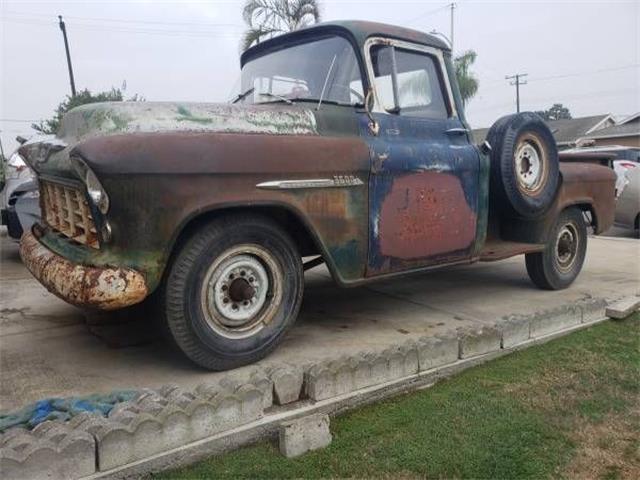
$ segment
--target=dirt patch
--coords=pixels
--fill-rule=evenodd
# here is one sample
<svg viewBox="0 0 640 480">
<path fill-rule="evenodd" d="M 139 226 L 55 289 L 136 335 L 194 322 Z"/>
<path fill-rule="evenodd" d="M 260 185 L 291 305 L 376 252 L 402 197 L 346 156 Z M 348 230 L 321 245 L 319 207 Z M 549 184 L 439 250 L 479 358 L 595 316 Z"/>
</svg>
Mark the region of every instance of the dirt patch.
<svg viewBox="0 0 640 480">
<path fill-rule="evenodd" d="M 635 479 L 640 478 L 640 410 L 636 408 L 631 414 L 609 415 L 603 421 L 596 424 L 585 422 L 578 423 L 570 436 L 577 445 L 577 449 L 572 460 L 561 473 L 567 478 L 593 479 L 598 478 L 612 478 Z"/>
</svg>

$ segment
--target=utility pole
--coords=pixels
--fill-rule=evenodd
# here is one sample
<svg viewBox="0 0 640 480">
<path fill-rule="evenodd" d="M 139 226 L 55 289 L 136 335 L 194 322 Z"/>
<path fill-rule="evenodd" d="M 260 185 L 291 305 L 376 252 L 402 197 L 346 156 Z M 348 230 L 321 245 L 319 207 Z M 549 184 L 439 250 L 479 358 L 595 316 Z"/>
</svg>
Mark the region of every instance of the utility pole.
<svg viewBox="0 0 640 480">
<path fill-rule="evenodd" d="M 453 52 L 454 42 L 454 10 L 456 7 L 456 5 L 453 1 L 450 5 L 450 31 L 451 49 Z"/>
<path fill-rule="evenodd" d="M 67 36 L 66 27 L 61 15 L 59 15 L 59 26 L 63 34 L 65 48 L 68 67 L 72 97 L 76 97 L 76 91 L 74 78 L 71 60 L 69 46 Z"/>
<path fill-rule="evenodd" d="M 517 113 L 520 113 L 520 95 L 519 90 L 521 85 L 526 85 L 528 81 L 522 81 L 522 78 L 527 77 L 529 74 L 517 74 L 510 76 L 506 76 L 504 79 L 511 80 L 510 85 L 516 85 L 516 93 Z"/>
</svg>

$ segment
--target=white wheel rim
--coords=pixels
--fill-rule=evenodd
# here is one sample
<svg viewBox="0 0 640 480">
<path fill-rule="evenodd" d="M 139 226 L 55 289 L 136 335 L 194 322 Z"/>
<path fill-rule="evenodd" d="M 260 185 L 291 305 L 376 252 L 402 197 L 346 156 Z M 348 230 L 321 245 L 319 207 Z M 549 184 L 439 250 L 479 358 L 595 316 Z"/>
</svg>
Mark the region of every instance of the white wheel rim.
<svg viewBox="0 0 640 480">
<path fill-rule="evenodd" d="M 238 245 L 226 251 L 215 260 L 205 274 L 201 292 L 201 306 L 207 324 L 218 334 L 228 338 L 245 338 L 255 334 L 268 324 L 277 310 L 282 300 L 282 290 L 283 274 L 274 257 L 265 249 L 257 245 Z"/>
<path fill-rule="evenodd" d="M 518 184 L 523 190 L 532 192 L 537 190 L 542 182 L 544 170 L 538 149 L 533 144 L 528 141 L 524 141 L 518 146 L 515 157 L 515 161 L 516 173 Z"/>
</svg>

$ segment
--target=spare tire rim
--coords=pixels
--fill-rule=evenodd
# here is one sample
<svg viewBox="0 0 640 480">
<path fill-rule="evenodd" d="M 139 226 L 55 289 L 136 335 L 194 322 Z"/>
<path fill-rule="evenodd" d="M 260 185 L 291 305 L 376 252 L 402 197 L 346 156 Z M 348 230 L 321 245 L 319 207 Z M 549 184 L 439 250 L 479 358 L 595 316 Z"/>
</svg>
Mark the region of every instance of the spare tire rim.
<svg viewBox="0 0 640 480">
<path fill-rule="evenodd" d="M 564 272 L 570 271 L 576 259 L 579 245 L 578 229 L 574 223 L 570 222 L 562 226 L 559 231 L 557 236 L 555 245 L 556 259 L 559 269 Z"/>
<path fill-rule="evenodd" d="M 545 182 L 547 174 L 547 157 L 546 152 L 537 136 L 530 134 L 526 134 L 520 138 L 517 146 L 515 156 L 515 170 L 518 187 L 522 192 L 528 195 L 534 195 L 540 192 Z"/>
<path fill-rule="evenodd" d="M 270 322 L 281 304 L 283 275 L 278 263 L 271 253 L 259 245 L 246 244 L 234 247 L 226 251 L 217 258 L 206 272 L 202 285 L 201 298 L 202 310 L 208 325 L 218 334 L 228 338 L 244 338 L 254 335 Z"/>
</svg>

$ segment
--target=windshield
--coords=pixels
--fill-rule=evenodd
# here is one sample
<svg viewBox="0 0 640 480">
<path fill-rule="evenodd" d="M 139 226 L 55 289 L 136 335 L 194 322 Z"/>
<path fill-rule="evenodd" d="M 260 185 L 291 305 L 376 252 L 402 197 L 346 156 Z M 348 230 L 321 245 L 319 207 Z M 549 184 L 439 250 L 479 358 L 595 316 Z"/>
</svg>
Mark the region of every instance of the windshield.
<svg viewBox="0 0 640 480">
<path fill-rule="evenodd" d="M 283 49 L 260 57 L 250 61 L 244 65 L 241 75 L 241 93 L 237 100 L 249 103 L 265 103 L 281 101 L 311 101 L 350 105 L 360 105 L 364 101 L 361 77 L 356 56 L 350 43 L 342 37 L 334 36 Z"/>
</svg>

